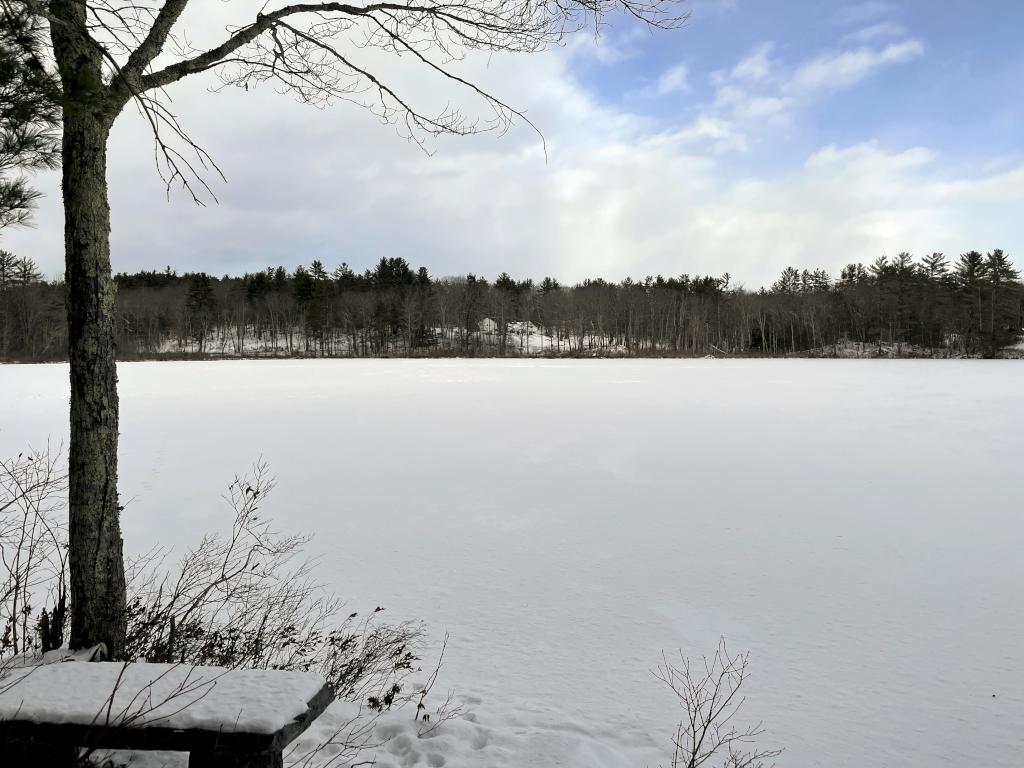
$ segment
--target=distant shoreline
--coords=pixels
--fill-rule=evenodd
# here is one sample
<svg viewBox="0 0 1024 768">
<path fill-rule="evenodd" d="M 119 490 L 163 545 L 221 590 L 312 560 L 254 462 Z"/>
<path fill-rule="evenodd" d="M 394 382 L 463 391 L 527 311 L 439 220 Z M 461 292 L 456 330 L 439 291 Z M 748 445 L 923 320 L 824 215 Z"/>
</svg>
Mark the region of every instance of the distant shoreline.
<svg viewBox="0 0 1024 768">
<path fill-rule="evenodd" d="M 504 360 L 514 361 L 585 360 L 774 360 L 797 359 L 846 360 L 1024 360 L 1024 348 L 1017 346 L 1004 348 L 994 356 L 954 354 L 915 349 L 905 349 L 898 352 L 884 349 L 880 351 L 873 345 L 868 345 L 871 349 L 862 354 L 852 354 L 847 350 L 809 350 L 781 355 L 755 353 L 742 354 L 738 353 L 707 355 L 668 352 L 664 353 L 536 353 L 516 355 L 501 355 L 484 352 L 463 354 L 429 354 L 329 355 L 307 354 L 200 353 L 196 352 L 147 354 L 118 357 L 117 362 L 204 362 L 322 360 Z M 0 365 L 39 365 L 68 363 L 66 356 L 41 359 L 0 359 Z"/>
</svg>

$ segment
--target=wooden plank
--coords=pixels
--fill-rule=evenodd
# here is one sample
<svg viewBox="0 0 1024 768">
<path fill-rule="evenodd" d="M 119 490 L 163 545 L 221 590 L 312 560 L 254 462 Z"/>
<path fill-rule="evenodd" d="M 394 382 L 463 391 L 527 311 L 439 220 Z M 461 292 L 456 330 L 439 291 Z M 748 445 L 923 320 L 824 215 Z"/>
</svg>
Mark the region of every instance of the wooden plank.
<svg viewBox="0 0 1024 768">
<path fill-rule="evenodd" d="M 47 768 L 75 768 L 78 764 L 78 751 L 74 746 L 17 742 L 11 743 L 0 741 L 3 756 L 2 765 L 20 768 L 35 768 L 43 766 Z"/>
<path fill-rule="evenodd" d="M 319 717 L 334 700 L 334 692 L 325 684 L 321 689 L 307 704 L 307 711 L 273 735 L 273 749 L 282 750 L 308 728 L 315 719 Z"/>
</svg>

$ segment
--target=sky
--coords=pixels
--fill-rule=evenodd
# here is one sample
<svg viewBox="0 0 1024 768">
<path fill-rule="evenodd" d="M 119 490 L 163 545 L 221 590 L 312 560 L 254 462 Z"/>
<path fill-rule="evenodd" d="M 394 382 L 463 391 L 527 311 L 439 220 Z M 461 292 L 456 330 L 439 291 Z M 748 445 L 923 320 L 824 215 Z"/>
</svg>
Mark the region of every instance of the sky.
<svg viewBox="0 0 1024 768">
<path fill-rule="evenodd" d="M 422 147 L 357 105 L 309 106 L 267 87 L 218 89 L 216 77 L 184 81 L 168 90 L 176 116 L 225 173 L 209 180 L 217 199 L 199 207 L 178 189 L 168 193 L 154 169 L 152 140 L 144 123 L 130 111 L 120 117 L 111 137 L 108 160 L 114 271 L 172 268 L 221 275 L 321 261 L 330 268 L 344 261 L 360 271 L 385 256 L 399 256 L 438 275 L 554 277 L 566 283 L 596 277 L 729 273 L 735 283 L 755 288 L 769 283 L 788 265 L 838 272 L 844 264 L 909 251 L 916 255 L 1002 248 L 1017 257 L 1024 251 L 1024 45 L 1024 4 L 1009 0 L 817 0 L 689 0 L 690 21 L 678 31 L 654 32 L 620 17 L 609 17 L 598 37 L 591 28 L 548 51 L 526 55 L 467 56 L 457 71 L 526 113 L 536 130 L 521 120 L 509 132 L 430 139 Z M 32 228 L 0 232 L 0 247 L 32 258 L 50 278 L 63 273 L 59 177 L 51 173 L 36 179 L 45 194 Z M 452 103 L 487 118 L 487 106 L 412 64 L 359 51 L 427 112 Z M 181 23 L 190 40 L 215 42 L 225 26 L 252 16 L 252 2 L 236 0 L 215 7 L 201 2 Z"/>
</svg>

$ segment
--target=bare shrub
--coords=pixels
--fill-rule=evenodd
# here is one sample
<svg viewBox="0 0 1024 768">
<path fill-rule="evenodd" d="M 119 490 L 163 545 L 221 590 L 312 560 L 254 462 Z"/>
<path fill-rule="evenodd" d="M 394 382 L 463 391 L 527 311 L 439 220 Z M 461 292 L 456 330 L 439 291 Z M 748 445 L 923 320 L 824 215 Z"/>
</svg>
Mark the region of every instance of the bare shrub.
<svg viewBox="0 0 1024 768">
<path fill-rule="evenodd" d="M 663 653 L 663 662 L 654 672 L 655 677 L 672 689 L 684 713 L 673 737 L 672 768 L 697 768 L 713 760 L 724 768 L 764 768 L 783 751 L 758 749 L 753 743 L 765 732 L 761 722 L 741 729 L 733 722 L 746 699 L 739 692 L 748 675 L 749 652 L 730 656 L 723 637 L 712 657 L 703 656 L 699 662 L 692 661 L 680 652 L 678 660 L 671 660 Z"/>
<path fill-rule="evenodd" d="M 67 612 L 66 581 L 67 538 L 66 531 L 66 500 L 67 480 L 60 450 L 31 450 L 0 462 L 0 657 L 53 650 L 62 644 Z"/>
<path fill-rule="evenodd" d="M 301 557 L 309 537 L 279 534 L 261 512 L 261 504 L 275 486 L 265 464 L 259 462 L 248 475 L 234 478 L 225 497 L 235 515 L 228 535 L 208 534 L 173 567 L 165 568 L 166 551 L 157 551 L 129 564 L 129 611 L 126 647 L 129 657 L 156 661 L 242 668 L 286 669 L 319 672 L 341 699 L 362 700 L 399 695 L 402 680 L 418 659 L 414 648 L 423 631 L 415 623 L 387 624 L 378 621 L 382 607 L 363 618 L 357 613 L 343 614 L 343 604 L 311 578 L 314 563 Z"/>
</svg>

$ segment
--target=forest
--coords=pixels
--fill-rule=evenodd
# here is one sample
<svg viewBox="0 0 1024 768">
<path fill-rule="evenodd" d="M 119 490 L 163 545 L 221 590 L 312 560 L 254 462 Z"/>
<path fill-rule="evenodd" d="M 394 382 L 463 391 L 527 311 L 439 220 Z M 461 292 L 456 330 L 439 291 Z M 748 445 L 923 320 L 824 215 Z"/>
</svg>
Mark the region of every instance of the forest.
<svg viewBox="0 0 1024 768">
<path fill-rule="evenodd" d="M 566 286 L 553 279 L 517 280 L 504 273 L 492 281 L 476 275 L 434 278 L 424 266 L 414 270 L 403 258 L 381 258 L 374 268 L 358 273 L 344 263 L 331 272 L 319 261 L 290 270 L 280 266 L 236 277 L 166 270 L 116 274 L 116 350 L 120 359 L 215 357 L 548 356 L 879 356 L 990 357 L 1014 355 L 1024 324 L 1024 286 L 1010 257 L 999 249 L 986 254 L 972 250 L 952 260 L 938 252 L 916 260 L 908 253 L 845 266 L 837 278 L 820 269 L 786 268 L 772 285 L 754 291 L 734 283 L 731 275 L 628 278 L 616 283 L 597 278 Z M 7 361 L 53 361 L 67 359 L 64 282 L 44 280 L 32 260 L 0 250 L 0 359 Z"/>
</svg>

